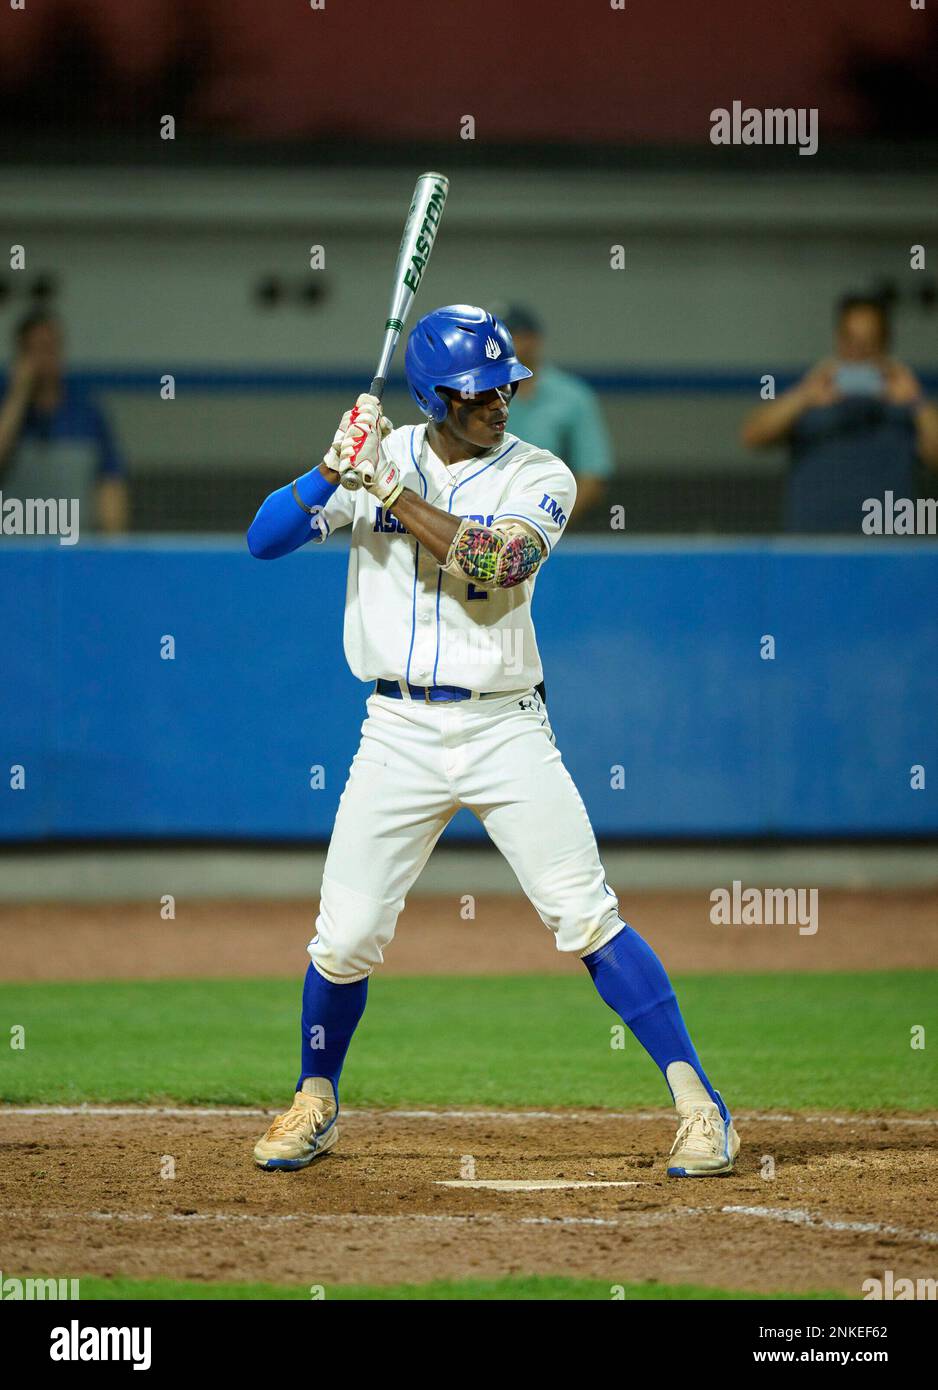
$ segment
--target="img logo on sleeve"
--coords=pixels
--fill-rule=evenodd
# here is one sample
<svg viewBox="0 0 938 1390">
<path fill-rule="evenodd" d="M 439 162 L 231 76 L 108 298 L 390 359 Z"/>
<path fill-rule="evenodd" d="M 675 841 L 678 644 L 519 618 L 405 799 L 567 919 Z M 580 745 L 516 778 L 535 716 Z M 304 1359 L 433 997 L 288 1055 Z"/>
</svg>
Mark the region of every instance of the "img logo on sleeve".
<svg viewBox="0 0 938 1390">
<path fill-rule="evenodd" d="M 544 511 L 561 527 L 565 525 L 567 519 L 565 514 L 559 503 L 545 492 L 539 505 L 539 509 Z"/>
</svg>

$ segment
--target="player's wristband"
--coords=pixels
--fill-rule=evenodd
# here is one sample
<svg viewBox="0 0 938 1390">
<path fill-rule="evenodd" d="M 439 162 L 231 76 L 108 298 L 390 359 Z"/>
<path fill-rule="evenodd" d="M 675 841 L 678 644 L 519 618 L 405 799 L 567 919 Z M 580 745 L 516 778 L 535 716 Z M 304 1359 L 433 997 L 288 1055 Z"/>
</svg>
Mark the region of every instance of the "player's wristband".
<svg viewBox="0 0 938 1390">
<path fill-rule="evenodd" d="M 309 515 L 316 515 L 324 504 L 337 488 L 338 483 L 330 483 L 317 467 L 299 479 L 294 480 L 292 487 L 293 498 L 300 507 Z M 310 484 L 309 491 L 311 495 L 308 502 L 300 495 L 298 485 L 300 481 Z"/>
</svg>

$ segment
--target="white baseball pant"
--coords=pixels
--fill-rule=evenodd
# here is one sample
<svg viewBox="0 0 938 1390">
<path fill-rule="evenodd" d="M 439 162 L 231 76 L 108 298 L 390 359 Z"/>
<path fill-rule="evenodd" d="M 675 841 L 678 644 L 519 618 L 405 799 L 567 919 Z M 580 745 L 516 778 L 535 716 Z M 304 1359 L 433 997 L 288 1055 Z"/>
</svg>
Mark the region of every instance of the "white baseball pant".
<svg viewBox="0 0 938 1390">
<path fill-rule="evenodd" d="M 537 691 L 527 690 L 481 699 L 439 704 L 373 694 L 368 700 L 361 741 L 341 797 L 324 870 L 316 935 L 307 949 L 316 968 L 326 978 L 340 984 L 361 980 L 381 963 L 409 891 L 450 819 L 463 806 L 475 813 L 516 874 L 520 884 L 545 924 L 554 932 L 557 949 L 585 955 L 599 948 L 621 929 L 617 899 L 608 886 L 586 809 L 555 745 L 545 706 Z"/>
</svg>

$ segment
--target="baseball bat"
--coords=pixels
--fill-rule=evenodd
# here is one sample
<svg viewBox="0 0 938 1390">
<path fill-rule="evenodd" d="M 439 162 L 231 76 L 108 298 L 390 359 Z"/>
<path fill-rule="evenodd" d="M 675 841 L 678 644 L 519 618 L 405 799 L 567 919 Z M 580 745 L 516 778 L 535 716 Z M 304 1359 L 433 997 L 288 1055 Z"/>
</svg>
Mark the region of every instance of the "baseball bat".
<svg viewBox="0 0 938 1390">
<path fill-rule="evenodd" d="M 392 359 L 428 262 L 440 224 L 449 188 L 449 180 L 440 173 L 428 172 L 418 177 L 405 223 L 393 276 L 389 307 L 382 347 L 369 393 L 381 399 Z M 362 486 L 361 480 L 352 472 L 342 477 L 342 484 L 349 490 L 356 490 Z"/>
</svg>

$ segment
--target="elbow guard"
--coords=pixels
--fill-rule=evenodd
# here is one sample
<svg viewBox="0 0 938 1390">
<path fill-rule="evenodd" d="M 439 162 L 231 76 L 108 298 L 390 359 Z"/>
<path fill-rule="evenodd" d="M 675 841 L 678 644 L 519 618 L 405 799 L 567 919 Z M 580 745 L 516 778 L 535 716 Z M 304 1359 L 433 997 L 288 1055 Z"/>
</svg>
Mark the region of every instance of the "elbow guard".
<svg viewBox="0 0 938 1390">
<path fill-rule="evenodd" d="M 453 539 L 443 567 L 444 572 L 469 581 L 483 588 L 507 588 L 517 585 L 533 575 L 541 563 L 542 555 L 541 544 L 528 529 L 519 522 L 509 521 L 500 526 L 490 527 L 463 520 Z"/>
</svg>

